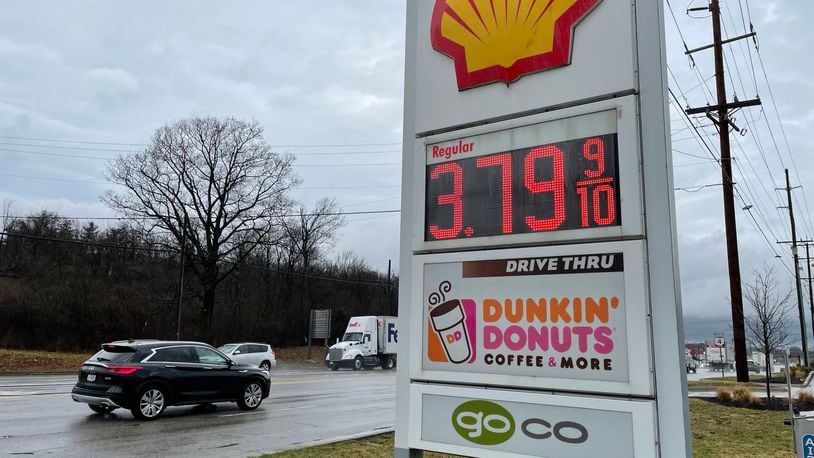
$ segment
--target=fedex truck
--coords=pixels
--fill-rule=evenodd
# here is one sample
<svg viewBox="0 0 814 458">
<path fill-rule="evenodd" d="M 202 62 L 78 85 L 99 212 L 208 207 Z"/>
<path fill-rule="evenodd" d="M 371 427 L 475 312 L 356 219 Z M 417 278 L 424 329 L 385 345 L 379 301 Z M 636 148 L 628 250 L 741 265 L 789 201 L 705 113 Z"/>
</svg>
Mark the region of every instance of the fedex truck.
<svg viewBox="0 0 814 458">
<path fill-rule="evenodd" d="M 398 321 L 396 317 L 388 316 L 362 316 L 351 318 L 341 340 L 329 348 L 325 361 L 326 366 L 333 370 L 337 370 L 341 367 L 348 367 L 354 370 L 369 369 L 379 366 L 386 370 L 394 369 L 396 365 L 396 350 L 398 339 Z"/>
</svg>

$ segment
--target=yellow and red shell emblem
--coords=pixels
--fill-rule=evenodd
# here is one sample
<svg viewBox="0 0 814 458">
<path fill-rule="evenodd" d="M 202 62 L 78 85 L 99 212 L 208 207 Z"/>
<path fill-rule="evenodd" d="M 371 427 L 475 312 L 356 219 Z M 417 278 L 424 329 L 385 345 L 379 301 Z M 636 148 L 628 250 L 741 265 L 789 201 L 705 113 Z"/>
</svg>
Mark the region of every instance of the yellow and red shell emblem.
<svg viewBox="0 0 814 458">
<path fill-rule="evenodd" d="M 570 62 L 573 29 L 577 23 L 589 13 L 602 0 L 436 0 L 430 31 L 432 48 L 452 58 L 454 63 L 459 90 L 499 81 L 509 84 L 526 74 L 566 65 Z"/>
</svg>

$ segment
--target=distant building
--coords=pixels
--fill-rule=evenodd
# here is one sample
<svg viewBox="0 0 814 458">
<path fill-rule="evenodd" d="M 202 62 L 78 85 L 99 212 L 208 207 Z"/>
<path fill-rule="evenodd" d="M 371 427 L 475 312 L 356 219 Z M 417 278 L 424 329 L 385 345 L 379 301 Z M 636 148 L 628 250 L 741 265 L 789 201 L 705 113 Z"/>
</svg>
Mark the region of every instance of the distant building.
<svg viewBox="0 0 814 458">
<path fill-rule="evenodd" d="M 685 343 L 685 349 L 694 359 L 699 360 L 703 359 L 705 352 L 706 347 L 705 343 Z"/>
</svg>

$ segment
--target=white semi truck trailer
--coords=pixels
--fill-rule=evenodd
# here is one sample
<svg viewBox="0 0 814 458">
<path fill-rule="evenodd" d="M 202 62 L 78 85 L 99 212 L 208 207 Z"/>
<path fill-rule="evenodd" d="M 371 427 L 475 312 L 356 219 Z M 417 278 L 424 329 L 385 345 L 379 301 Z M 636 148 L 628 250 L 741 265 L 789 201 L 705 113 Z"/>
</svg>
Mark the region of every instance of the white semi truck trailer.
<svg viewBox="0 0 814 458">
<path fill-rule="evenodd" d="M 361 316 L 351 318 L 341 340 L 330 347 L 325 359 L 326 366 L 333 370 L 337 370 L 341 367 L 346 367 L 354 370 L 369 369 L 379 366 L 386 370 L 394 369 L 396 365 L 396 350 L 398 339 L 398 318 L 390 316 Z"/>
</svg>

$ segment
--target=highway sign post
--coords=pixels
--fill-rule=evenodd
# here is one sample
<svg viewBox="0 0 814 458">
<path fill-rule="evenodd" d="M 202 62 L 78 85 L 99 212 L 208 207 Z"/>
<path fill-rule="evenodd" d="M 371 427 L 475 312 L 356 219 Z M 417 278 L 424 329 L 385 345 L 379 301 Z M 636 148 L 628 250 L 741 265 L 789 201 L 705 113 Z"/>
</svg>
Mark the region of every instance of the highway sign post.
<svg viewBox="0 0 814 458">
<path fill-rule="evenodd" d="M 713 338 L 714 344 L 716 348 L 718 348 L 721 371 L 722 378 L 725 378 L 725 367 L 729 359 L 725 357 L 726 347 L 726 343 L 724 335 L 719 333 L 715 333 Z"/>
<path fill-rule="evenodd" d="M 690 456 L 670 151 L 668 140 L 662 3 L 620 0 L 489 1 L 419 0 L 408 3 L 401 230 L 399 316 L 406 329 L 397 380 L 396 456 L 416 456 L 427 450 L 471 456 L 600 456 L 673 457 Z"/>
<path fill-rule="evenodd" d="M 311 358 L 312 339 L 322 338 L 326 347 L 328 346 L 328 339 L 330 338 L 331 328 L 331 309 L 323 309 L 319 310 L 315 309 L 311 309 L 309 323 L 309 333 L 307 343 L 307 358 Z"/>
</svg>

